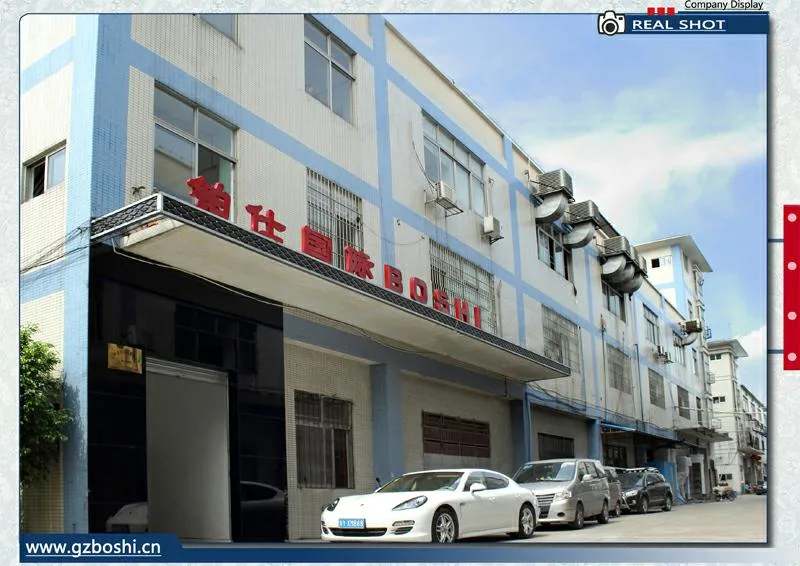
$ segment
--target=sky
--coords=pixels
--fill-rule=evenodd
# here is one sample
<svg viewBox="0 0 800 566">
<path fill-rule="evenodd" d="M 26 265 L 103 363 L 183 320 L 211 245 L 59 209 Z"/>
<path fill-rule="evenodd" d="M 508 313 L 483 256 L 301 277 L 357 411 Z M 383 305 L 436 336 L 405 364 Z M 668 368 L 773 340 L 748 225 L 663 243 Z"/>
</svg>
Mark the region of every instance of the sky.
<svg viewBox="0 0 800 566">
<path fill-rule="evenodd" d="M 705 275 L 706 324 L 713 330 L 712 340 L 737 338 L 750 355 L 739 363 L 739 380 L 758 397 L 766 402 L 766 347 L 767 286 L 766 117 L 767 53 L 766 36 L 682 35 L 634 35 L 609 37 L 598 35 L 596 15 L 501 14 L 405 15 L 388 16 L 391 23 L 509 134 L 545 170 L 564 168 L 572 175 L 576 200 L 594 200 L 606 218 L 634 244 L 675 235 L 691 234 L 714 271 Z"/>
</svg>

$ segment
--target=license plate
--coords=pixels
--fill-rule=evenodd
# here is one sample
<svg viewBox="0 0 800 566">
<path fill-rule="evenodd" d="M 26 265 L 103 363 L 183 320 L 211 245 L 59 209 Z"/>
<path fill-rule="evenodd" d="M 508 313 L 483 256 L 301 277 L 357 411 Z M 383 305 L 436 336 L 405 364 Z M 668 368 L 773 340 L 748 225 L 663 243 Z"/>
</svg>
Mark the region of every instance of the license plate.
<svg viewBox="0 0 800 566">
<path fill-rule="evenodd" d="M 345 529 L 365 529 L 365 519 L 339 519 L 339 527 Z"/>
</svg>

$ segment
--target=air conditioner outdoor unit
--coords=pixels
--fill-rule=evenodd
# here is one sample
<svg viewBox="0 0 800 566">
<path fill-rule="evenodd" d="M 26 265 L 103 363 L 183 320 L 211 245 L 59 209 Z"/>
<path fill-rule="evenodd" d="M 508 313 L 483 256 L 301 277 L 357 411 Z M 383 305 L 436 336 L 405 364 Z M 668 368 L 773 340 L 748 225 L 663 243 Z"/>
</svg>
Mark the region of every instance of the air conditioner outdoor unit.
<svg viewBox="0 0 800 566">
<path fill-rule="evenodd" d="M 499 220 L 497 217 L 489 215 L 483 218 L 483 236 L 487 238 L 492 243 L 503 238 L 501 225 Z"/>
<path fill-rule="evenodd" d="M 692 319 L 690 320 L 684 321 L 681 325 L 685 333 L 692 334 L 701 332 L 702 328 L 702 325 L 700 321 L 696 319 Z"/>
<path fill-rule="evenodd" d="M 722 427 L 722 423 L 720 419 L 712 419 L 711 422 L 711 428 L 716 429 L 721 429 Z"/>
<path fill-rule="evenodd" d="M 706 376 L 706 381 L 708 385 L 712 385 L 716 382 L 716 378 L 714 374 L 709 372 Z"/>
<path fill-rule="evenodd" d="M 437 203 L 441 204 L 456 205 L 456 200 L 454 188 L 443 181 L 438 181 L 436 184 L 436 199 Z"/>
</svg>

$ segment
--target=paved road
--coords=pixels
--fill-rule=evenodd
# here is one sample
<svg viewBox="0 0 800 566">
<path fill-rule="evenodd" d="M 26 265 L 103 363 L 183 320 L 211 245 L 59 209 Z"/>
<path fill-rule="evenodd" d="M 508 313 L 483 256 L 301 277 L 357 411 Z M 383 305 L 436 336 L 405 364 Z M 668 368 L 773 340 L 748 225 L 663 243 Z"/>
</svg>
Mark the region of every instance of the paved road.
<svg viewBox="0 0 800 566">
<path fill-rule="evenodd" d="M 645 515 L 632 514 L 613 519 L 607 525 L 600 525 L 595 522 L 587 522 L 582 530 L 572 530 L 568 527 L 556 526 L 540 526 L 531 540 L 512 542 L 539 543 L 611 542 L 660 543 L 693 542 L 732 542 L 741 543 L 766 542 L 766 496 L 746 495 L 730 501 L 683 505 L 675 505 L 671 512 L 653 511 Z"/>
</svg>

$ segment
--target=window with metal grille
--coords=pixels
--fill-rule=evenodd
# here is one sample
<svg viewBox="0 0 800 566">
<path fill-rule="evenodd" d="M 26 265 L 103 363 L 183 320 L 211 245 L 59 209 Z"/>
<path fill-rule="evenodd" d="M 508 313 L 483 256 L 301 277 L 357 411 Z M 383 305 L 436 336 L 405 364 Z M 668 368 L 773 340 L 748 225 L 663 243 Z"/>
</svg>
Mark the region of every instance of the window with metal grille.
<svg viewBox="0 0 800 566">
<path fill-rule="evenodd" d="M 698 424 L 704 424 L 704 417 L 703 406 L 702 401 L 700 397 L 696 397 L 697 420 Z"/>
<path fill-rule="evenodd" d="M 570 367 L 573 372 L 581 372 L 580 330 L 577 325 L 547 307 L 542 306 L 544 355 L 549 358 Z"/>
<path fill-rule="evenodd" d="M 673 360 L 677 365 L 682 366 L 686 365 L 686 359 L 684 347 L 680 346 L 680 338 L 677 334 L 673 334 Z"/>
<path fill-rule="evenodd" d="M 624 295 L 615 290 L 607 283 L 603 281 L 602 286 L 604 306 L 607 310 L 616 316 L 622 321 L 626 321 L 625 310 L 625 304 Z"/>
<path fill-rule="evenodd" d="M 442 181 L 454 189 L 457 202 L 482 216 L 486 214 L 486 194 L 484 184 L 484 163 L 446 130 L 429 116 L 423 112 L 424 153 L 425 173 L 430 182 Z"/>
<path fill-rule="evenodd" d="M 645 306 L 644 308 L 645 328 L 645 336 L 648 341 L 656 345 L 660 345 L 660 337 L 658 316 L 651 310 Z"/>
<path fill-rule="evenodd" d="M 555 459 L 562 458 L 571 458 L 575 457 L 574 446 L 574 439 L 572 438 L 540 433 L 538 435 L 539 460 Z"/>
<path fill-rule="evenodd" d="M 627 460 L 627 448 L 623 446 L 608 445 L 604 445 L 604 458 L 603 462 L 606 467 L 626 468 L 628 467 Z"/>
<path fill-rule="evenodd" d="M 481 313 L 481 325 L 484 330 L 493 334 L 497 333 L 496 299 L 494 281 L 494 276 L 490 273 L 465 259 L 435 241 L 430 240 L 431 280 L 434 289 L 438 289 L 446 292 L 451 300 L 458 298 L 466 301 L 470 306 L 479 306 Z"/>
<path fill-rule="evenodd" d="M 297 476 L 298 486 L 302 488 L 354 488 L 354 474 L 352 426 L 352 402 L 301 391 L 294 391 L 295 413 Z"/>
<path fill-rule="evenodd" d="M 679 386 L 677 388 L 678 405 L 679 415 L 683 418 L 687 419 L 691 419 L 691 409 L 689 403 L 689 394 L 687 390 Z"/>
<path fill-rule="evenodd" d="M 649 383 L 650 403 L 661 408 L 666 408 L 663 376 L 649 369 L 648 371 Z"/>
<path fill-rule="evenodd" d="M 354 53 L 340 40 L 332 34 L 313 18 L 306 16 L 304 25 L 305 87 L 307 93 L 330 108 L 338 115 L 349 122 L 352 122 L 352 106 L 355 77 L 354 72 Z"/>
<path fill-rule="evenodd" d="M 453 456 L 491 458 L 490 427 L 489 423 L 437 414 L 422 412 L 423 438 L 423 452 L 429 454 L 439 454 Z"/>
<path fill-rule="evenodd" d="M 572 280 L 572 259 L 571 250 L 567 248 L 563 245 L 563 236 L 552 225 L 542 225 L 537 229 L 538 249 L 538 257 L 542 262 L 568 280 Z"/>
<path fill-rule="evenodd" d="M 341 269 L 345 269 L 345 248 L 350 246 L 363 252 L 364 240 L 362 217 L 362 199 L 312 170 L 307 169 L 307 201 L 308 223 L 310 228 L 332 238 L 333 265 Z"/>
<path fill-rule="evenodd" d="M 632 387 L 630 369 L 630 358 L 618 349 L 606 344 L 609 379 L 610 385 L 617 390 L 627 393 L 632 393 Z"/>
</svg>

